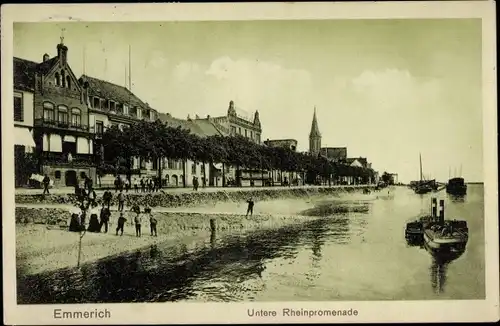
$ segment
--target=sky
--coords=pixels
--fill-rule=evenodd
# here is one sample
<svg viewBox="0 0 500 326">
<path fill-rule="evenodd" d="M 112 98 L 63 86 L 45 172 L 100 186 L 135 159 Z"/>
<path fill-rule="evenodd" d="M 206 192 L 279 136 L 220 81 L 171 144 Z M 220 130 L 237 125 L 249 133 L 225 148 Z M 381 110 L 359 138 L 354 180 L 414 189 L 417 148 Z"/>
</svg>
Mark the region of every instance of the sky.
<svg viewBox="0 0 500 326">
<path fill-rule="evenodd" d="M 292 138 L 298 140 L 298 150 L 306 152 L 313 113 L 315 106 L 322 138 L 322 146 L 347 147 L 349 157 L 367 157 L 377 171 L 397 173 L 401 182 L 419 179 L 419 152 L 422 156 L 424 176 L 444 181 L 460 172 L 467 182 L 483 182 L 482 112 L 481 21 L 476 19 L 425 19 L 387 20 L 337 20 L 253 21 L 92 23 L 14 23 L 14 56 L 40 62 L 44 53 L 54 56 L 64 28 L 64 42 L 68 47 L 68 60 L 75 75 L 86 74 L 125 86 L 128 82 L 129 45 L 131 49 L 131 68 L 132 91 L 156 110 L 181 118 L 197 115 L 225 116 L 230 99 L 240 109 L 251 115 L 258 109 L 263 130 L 261 139 Z"/>
</svg>

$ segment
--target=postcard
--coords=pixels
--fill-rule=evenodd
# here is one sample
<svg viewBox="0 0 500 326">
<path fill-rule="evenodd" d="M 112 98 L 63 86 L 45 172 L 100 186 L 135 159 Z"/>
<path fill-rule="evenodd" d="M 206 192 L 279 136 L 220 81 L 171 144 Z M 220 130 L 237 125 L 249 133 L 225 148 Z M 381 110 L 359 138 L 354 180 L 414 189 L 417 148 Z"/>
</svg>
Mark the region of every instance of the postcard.
<svg viewBox="0 0 500 326">
<path fill-rule="evenodd" d="M 2 132 L 4 323 L 28 325 L 126 324 L 462 322 L 499 320 L 496 88 L 495 3 L 490 1 L 401 2 L 166 4 L 39 4 L 2 6 Z"/>
</svg>

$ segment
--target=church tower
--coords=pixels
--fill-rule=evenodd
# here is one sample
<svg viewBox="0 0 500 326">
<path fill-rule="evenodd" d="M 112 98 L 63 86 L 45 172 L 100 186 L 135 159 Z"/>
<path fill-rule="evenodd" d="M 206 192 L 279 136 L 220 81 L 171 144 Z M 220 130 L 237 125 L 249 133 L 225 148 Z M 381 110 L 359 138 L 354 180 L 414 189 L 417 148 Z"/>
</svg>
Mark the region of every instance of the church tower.
<svg viewBox="0 0 500 326">
<path fill-rule="evenodd" d="M 320 152 L 321 144 L 321 136 L 318 125 L 316 114 L 316 108 L 314 108 L 314 112 L 311 129 L 309 136 L 309 152 L 313 155 L 317 156 Z"/>
</svg>

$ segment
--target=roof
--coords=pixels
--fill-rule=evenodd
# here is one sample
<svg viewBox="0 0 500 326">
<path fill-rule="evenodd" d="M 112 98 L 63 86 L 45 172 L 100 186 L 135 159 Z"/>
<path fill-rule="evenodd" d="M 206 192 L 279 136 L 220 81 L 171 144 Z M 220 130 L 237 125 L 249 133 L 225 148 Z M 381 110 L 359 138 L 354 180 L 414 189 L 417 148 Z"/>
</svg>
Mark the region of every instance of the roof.
<svg viewBox="0 0 500 326">
<path fill-rule="evenodd" d="M 58 61 L 58 57 L 57 56 L 43 62 L 38 65 L 38 71 L 44 75 L 48 73 L 57 62 Z"/>
<path fill-rule="evenodd" d="M 170 114 L 160 113 L 159 111 L 158 117 L 161 121 L 174 128 L 180 127 L 184 129 L 190 130 L 191 133 L 196 135 L 200 137 L 206 137 L 216 135 L 221 135 L 221 133 L 215 126 L 212 122 L 207 119 L 185 120 L 172 117 Z"/>
<path fill-rule="evenodd" d="M 128 104 L 133 107 L 137 106 L 141 108 L 149 108 L 147 104 L 145 103 L 129 90 L 123 86 L 118 85 L 113 83 L 96 78 L 85 75 L 83 74 L 81 78 L 89 83 L 89 95 L 99 97 L 116 101 L 120 103 L 124 103 Z"/>
<path fill-rule="evenodd" d="M 13 78 L 14 88 L 17 89 L 29 91 L 34 91 L 35 81 L 35 71 L 36 73 L 38 63 L 20 58 L 14 57 L 13 60 Z"/>
</svg>

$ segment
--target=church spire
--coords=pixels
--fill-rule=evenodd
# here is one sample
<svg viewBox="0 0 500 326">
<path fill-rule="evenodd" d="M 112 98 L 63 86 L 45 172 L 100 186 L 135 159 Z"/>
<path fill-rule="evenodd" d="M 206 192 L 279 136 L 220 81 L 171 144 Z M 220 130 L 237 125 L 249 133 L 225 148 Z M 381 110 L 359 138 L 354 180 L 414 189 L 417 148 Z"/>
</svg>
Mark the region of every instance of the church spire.
<svg viewBox="0 0 500 326">
<path fill-rule="evenodd" d="M 309 152 L 314 155 L 318 155 L 320 151 L 321 147 L 321 134 L 319 130 L 316 113 L 316 108 L 315 106 L 313 117 L 310 134 L 309 135 Z"/>
<path fill-rule="evenodd" d="M 310 134 L 310 137 L 321 137 L 321 134 L 319 130 L 316 114 L 316 107 L 314 107 L 314 112 L 313 117 Z"/>
</svg>

